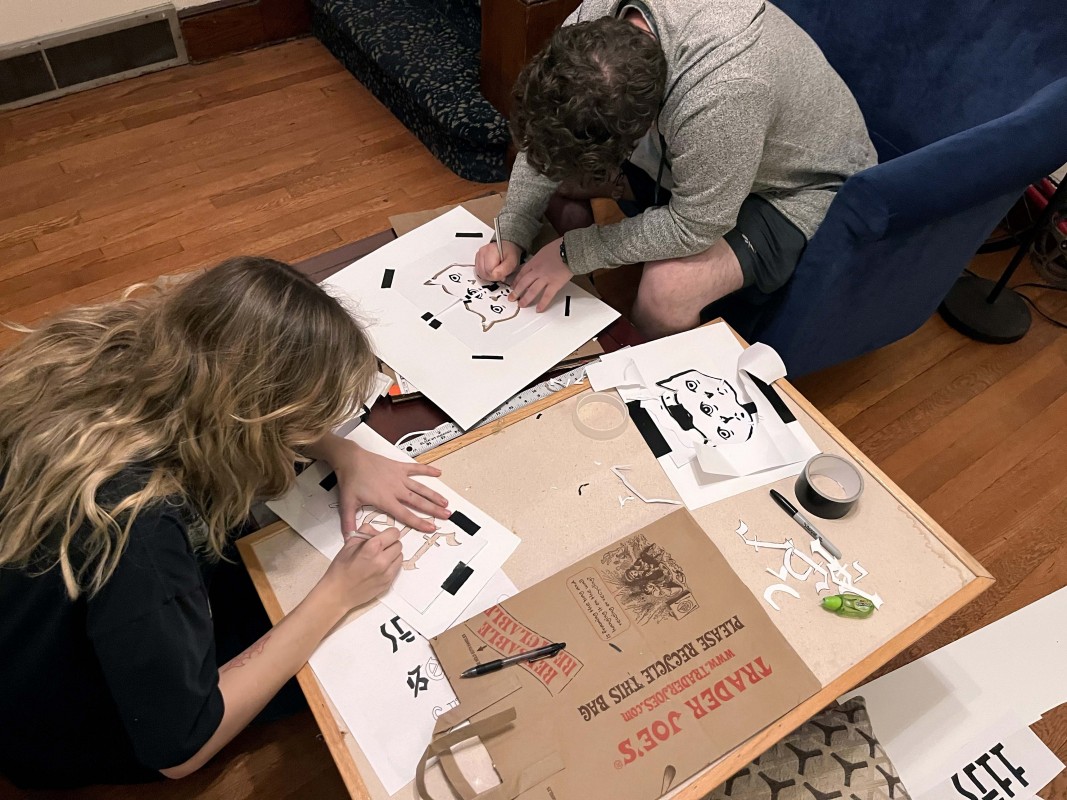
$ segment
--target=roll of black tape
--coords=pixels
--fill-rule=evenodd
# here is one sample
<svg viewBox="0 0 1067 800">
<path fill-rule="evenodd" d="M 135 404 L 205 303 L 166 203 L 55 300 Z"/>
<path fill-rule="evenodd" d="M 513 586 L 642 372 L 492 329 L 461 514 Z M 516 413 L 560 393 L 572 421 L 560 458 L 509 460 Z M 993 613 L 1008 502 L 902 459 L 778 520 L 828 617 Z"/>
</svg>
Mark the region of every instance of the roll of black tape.
<svg viewBox="0 0 1067 800">
<path fill-rule="evenodd" d="M 855 504 L 863 491 L 863 478 L 858 469 L 850 462 L 838 456 L 829 454 L 819 454 L 808 460 L 796 481 L 795 490 L 798 500 L 807 511 L 822 518 L 835 519 L 845 516 Z M 840 487 L 842 496 L 832 496 L 819 489 L 816 480 L 819 476 L 835 483 Z"/>
</svg>

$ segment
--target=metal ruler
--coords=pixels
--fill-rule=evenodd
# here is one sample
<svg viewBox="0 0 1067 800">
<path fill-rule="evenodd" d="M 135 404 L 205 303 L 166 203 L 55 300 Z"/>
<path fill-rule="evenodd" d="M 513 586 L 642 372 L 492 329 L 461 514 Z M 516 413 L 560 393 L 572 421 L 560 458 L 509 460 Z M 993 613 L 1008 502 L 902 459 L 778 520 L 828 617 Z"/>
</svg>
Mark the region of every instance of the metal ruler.
<svg viewBox="0 0 1067 800">
<path fill-rule="evenodd" d="M 472 429 L 480 427 L 565 388 L 585 380 L 585 366 L 583 365 L 563 373 L 518 393 L 474 425 Z M 396 442 L 396 447 L 406 454 L 413 457 L 428 451 L 441 444 L 461 435 L 466 432 L 453 422 L 448 421 L 429 431 L 419 431 L 406 435 Z"/>
</svg>

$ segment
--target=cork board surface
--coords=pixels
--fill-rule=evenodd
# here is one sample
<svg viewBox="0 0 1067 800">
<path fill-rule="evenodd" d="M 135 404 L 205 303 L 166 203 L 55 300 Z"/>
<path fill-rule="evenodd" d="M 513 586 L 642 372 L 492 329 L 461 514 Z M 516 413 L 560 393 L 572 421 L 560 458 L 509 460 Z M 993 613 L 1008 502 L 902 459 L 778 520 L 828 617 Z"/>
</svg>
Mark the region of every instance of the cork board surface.
<svg viewBox="0 0 1067 800">
<path fill-rule="evenodd" d="M 610 471 L 610 466 L 630 465 L 629 480 L 648 497 L 676 497 L 669 482 L 632 424 L 617 438 L 603 442 L 583 436 L 574 426 L 574 409 L 581 394 L 437 460 L 448 484 L 518 534 L 524 540 L 504 569 L 520 590 L 674 510 L 675 506 L 631 501 L 620 507 L 619 497 L 631 494 Z M 886 604 L 865 622 L 839 618 L 819 609 L 812 583 L 789 582 L 801 593 L 801 600 L 777 594 L 782 611 L 767 611 L 824 687 L 977 578 L 907 506 L 907 497 L 896 497 L 866 472 L 866 489 L 857 507 L 843 520 L 814 520 L 825 535 L 839 547 L 849 561 L 858 560 L 870 572 L 860 585 L 881 595 Z M 802 548 L 809 537 L 773 503 L 763 487 L 693 512 L 697 520 L 762 605 L 764 588 L 780 581 L 765 570 L 781 566 L 781 556 L 745 545 L 735 531 L 742 519 L 761 540 L 779 542 L 790 537 Z M 254 550 L 283 611 L 289 613 L 327 569 L 327 560 L 289 529 L 257 541 Z M 787 396 L 786 401 L 823 452 L 845 455 L 844 449 Z M 344 741 L 372 799 L 387 797 L 355 742 L 345 733 Z M 435 798 L 452 796 L 431 770 L 427 775 Z M 793 478 L 773 485 L 789 497 Z M 401 789 L 395 797 L 412 797 L 411 789 Z"/>
<path fill-rule="evenodd" d="M 629 480 L 648 497 L 676 497 L 667 478 L 632 424 L 617 440 L 599 441 L 581 435 L 573 425 L 573 412 L 581 394 L 436 462 L 448 483 L 521 537 L 523 543 L 504 568 L 520 590 L 674 510 L 676 506 L 628 502 L 620 508 L 618 496 L 631 494 L 609 470 L 613 465 L 630 465 Z M 818 608 L 813 582 L 789 581 L 801 594 L 800 600 L 779 593 L 776 598 L 783 611 L 767 610 L 793 646 L 824 685 L 937 606 L 976 577 L 920 521 L 870 475 L 865 475 L 866 490 L 854 510 L 843 520 L 812 519 L 849 561 L 857 560 L 870 572 L 859 587 L 878 592 L 886 603 L 871 619 L 861 622 L 839 618 Z M 762 604 L 765 588 L 780 581 L 765 570 L 782 566 L 781 552 L 752 549 L 735 532 L 741 519 L 762 541 L 792 540 L 805 551 L 810 539 L 768 496 L 769 485 L 694 511 L 693 515 Z M 835 441 L 787 398 L 787 402 L 823 452 L 845 455 Z M 789 497 L 794 478 L 771 485 Z"/>
</svg>

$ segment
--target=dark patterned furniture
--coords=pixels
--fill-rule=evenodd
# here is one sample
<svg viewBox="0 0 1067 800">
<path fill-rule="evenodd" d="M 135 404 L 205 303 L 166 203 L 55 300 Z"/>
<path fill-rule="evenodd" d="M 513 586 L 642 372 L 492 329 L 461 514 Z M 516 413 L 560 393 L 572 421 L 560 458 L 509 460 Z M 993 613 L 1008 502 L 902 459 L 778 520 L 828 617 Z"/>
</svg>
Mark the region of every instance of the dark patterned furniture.
<svg viewBox="0 0 1067 800">
<path fill-rule="evenodd" d="M 822 711 L 709 794 L 702 800 L 909 800 L 909 795 L 872 729 L 863 697 L 856 697 L 843 704 L 835 703 Z"/>
<path fill-rule="evenodd" d="M 312 31 L 347 69 L 402 121 L 441 162 L 465 179 L 489 183 L 506 179 L 505 157 L 509 138 L 505 119 L 484 99 L 479 88 L 481 18 L 477 0 L 312 0 Z"/>
</svg>

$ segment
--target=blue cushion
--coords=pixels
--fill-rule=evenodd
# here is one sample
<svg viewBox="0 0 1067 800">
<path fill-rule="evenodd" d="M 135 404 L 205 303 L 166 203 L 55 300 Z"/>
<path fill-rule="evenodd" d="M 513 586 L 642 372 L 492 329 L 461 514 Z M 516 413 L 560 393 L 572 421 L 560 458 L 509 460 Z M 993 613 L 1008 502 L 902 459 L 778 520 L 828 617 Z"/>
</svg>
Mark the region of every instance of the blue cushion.
<svg viewBox="0 0 1067 800">
<path fill-rule="evenodd" d="M 882 160 L 911 151 L 1015 110 L 1043 86 L 1067 74 L 1067 24 L 1064 5 L 1058 0 L 910 0 L 847 0 L 776 0 L 778 5 L 812 36 L 857 98 Z"/>
</svg>

